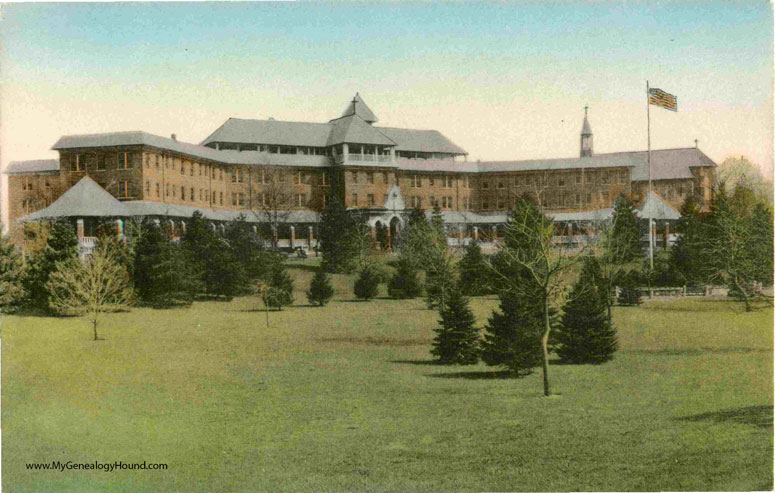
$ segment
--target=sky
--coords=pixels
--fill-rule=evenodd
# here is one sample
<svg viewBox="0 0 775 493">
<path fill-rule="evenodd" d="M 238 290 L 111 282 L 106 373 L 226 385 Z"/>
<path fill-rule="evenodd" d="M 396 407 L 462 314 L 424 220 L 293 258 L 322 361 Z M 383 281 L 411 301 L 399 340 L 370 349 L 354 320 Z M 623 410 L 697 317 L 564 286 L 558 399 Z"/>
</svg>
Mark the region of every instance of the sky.
<svg viewBox="0 0 775 493">
<path fill-rule="evenodd" d="M 678 113 L 651 106 L 651 148 L 694 147 L 696 138 L 700 149 L 718 163 L 729 155 L 745 155 L 770 175 L 773 165 L 773 9 L 767 1 L 723 2 L 553 2 L 509 3 L 198 3 L 0 4 L 0 162 L 58 157 L 50 148 L 61 135 L 138 130 L 198 143 L 230 117 L 322 122 L 338 117 L 357 91 L 385 126 L 438 130 L 469 152 L 469 160 L 510 160 L 577 156 L 584 106 L 588 105 L 596 153 L 639 150 L 647 148 L 646 83 L 678 96 Z"/>
</svg>

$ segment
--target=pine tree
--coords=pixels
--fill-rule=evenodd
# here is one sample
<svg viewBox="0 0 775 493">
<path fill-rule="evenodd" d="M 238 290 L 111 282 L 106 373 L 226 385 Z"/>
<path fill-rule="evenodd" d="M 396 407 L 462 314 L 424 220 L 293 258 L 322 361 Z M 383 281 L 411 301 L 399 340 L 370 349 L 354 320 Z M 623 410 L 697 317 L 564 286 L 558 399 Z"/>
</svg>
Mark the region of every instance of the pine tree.
<svg viewBox="0 0 775 493">
<path fill-rule="evenodd" d="M 598 364 L 612 359 L 617 347 L 616 329 L 607 313 L 607 306 L 602 297 L 597 281 L 601 277 L 600 266 L 595 260 L 586 259 L 579 278 L 571 291 L 569 300 L 564 304 L 562 322 L 555 332 L 556 352 L 563 361 L 579 364 L 588 363 Z"/>
<path fill-rule="evenodd" d="M 293 290 L 294 288 L 293 280 L 285 269 L 285 266 L 280 260 L 272 266 L 271 273 L 269 278 L 267 294 L 265 299 L 268 306 L 281 310 L 283 306 L 291 305 L 294 300 Z"/>
<path fill-rule="evenodd" d="M 422 295 L 423 287 L 419 278 L 419 274 L 412 262 L 406 259 L 399 258 L 396 271 L 390 280 L 388 284 L 390 295 L 397 298 L 414 298 Z"/>
<path fill-rule="evenodd" d="M 378 293 L 380 283 L 378 274 L 369 266 L 365 266 L 361 271 L 358 278 L 354 284 L 354 293 L 357 298 L 368 301 L 376 297 Z"/>
<path fill-rule="evenodd" d="M 321 215 L 319 239 L 320 250 L 323 256 L 323 268 L 330 273 L 352 272 L 359 264 L 372 244 L 368 232 L 368 228 L 363 217 L 347 210 L 337 196 L 332 196 L 327 202 L 326 207 Z"/>
<path fill-rule="evenodd" d="M 24 302 L 26 297 L 26 291 L 22 283 L 25 271 L 23 261 L 10 240 L 7 235 L 0 235 L 0 310 L 4 313 L 12 313 L 18 310 Z"/>
<path fill-rule="evenodd" d="M 608 239 L 608 249 L 614 263 L 626 263 L 641 257 L 642 253 L 639 243 L 640 233 L 639 235 L 638 220 L 635 210 L 629 202 L 624 196 L 620 196 L 615 203 L 612 218 L 611 233 Z"/>
<path fill-rule="evenodd" d="M 499 366 L 506 367 L 518 376 L 523 376 L 532 373 L 534 369 L 542 364 L 542 353 L 541 340 L 544 329 L 543 314 L 533 306 L 512 296 L 501 296 L 500 311 L 494 311 L 485 327 L 485 332 L 481 346 L 481 358 L 488 366 Z"/>
<path fill-rule="evenodd" d="M 51 275 L 56 269 L 56 263 L 78 258 L 78 241 L 73 225 L 66 221 L 56 221 L 52 226 L 47 242 L 43 249 L 33 256 L 29 262 L 23 284 L 29 296 L 29 301 L 32 306 L 41 310 L 50 311 L 49 302 L 49 292 L 46 285 Z"/>
<path fill-rule="evenodd" d="M 305 292 L 310 303 L 322 306 L 326 305 L 334 295 L 334 290 L 329 275 L 321 268 L 319 268 L 312 280 L 309 289 Z"/>
<path fill-rule="evenodd" d="M 237 218 L 229 222 L 226 226 L 224 238 L 228 243 L 231 251 L 233 252 L 235 260 L 239 263 L 246 279 L 251 281 L 260 278 L 265 274 L 264 270 L 265 266 L 261 259 L 261 255 L 263 251 L 263 246 L 258 234 L 253 231 L 253 225 L 249 224 L 244 214 L 240 214 Z M 242 286 L 243 292 L 248 292 L 248 282 Z"/>
<path fill-rule="evenodd" d="M 137 295 L 141 302 L 158 307 L 166 307 L 178 305 L 190 305 L 196 295 L 204 290 L 199 274 L 193 267 L 182 247 L 169 241 L 158 225 L 149 222 L 143 224 L 135 247 L 134 270 L 134 284 Z"/>
<path fill-rule="evenodd" d="M 460 273 L 460 284 L 465 295 L 472 296 L 479 296 L 487 294 L 491 292 L 489 284 L 489 270 L 486 259 L 482 253 L 480 245 L 478 241 L 472 241 L 466 248 L 465 253 L 458 266 Z"/>
<path fill-rule="evenodd" d="M 693 195 L 689 195 L 684 202 L 680 211 L 681 217 L 678 221 L 677 228 L 678 237 L 675 244 L 670 250 L 670 266 L 682 280 L 684 284 L 697 284 L 703 281 L 702 267 L 703 263 L 702 254 L 703 214 L 701 213 L 699 199 Z"/>
<path fill-rule="evenodd" d="M 445 307 L 441 312 L 440 326 L 435 329 L 436 334 L 431 352 L 443 364 L 452 364 L 469 365 L 478 363 L 479 353 L 479 331 L 475 326 L 475 318 L 469 306 L 469 302 L 457 285 L 447 295 Z"/>
<path fill-rule="evenodd" d="M 200 211 L 195 211 L 189 222 L 181 242 L 203 283 L 205 291 L 210 296 L 224 296 L 229 298 L 247 291 L 248 281 L 246 273 L 237 259 L 233 250 L 228 243 L 215 232 L 205 220 Z"/>
</svg>

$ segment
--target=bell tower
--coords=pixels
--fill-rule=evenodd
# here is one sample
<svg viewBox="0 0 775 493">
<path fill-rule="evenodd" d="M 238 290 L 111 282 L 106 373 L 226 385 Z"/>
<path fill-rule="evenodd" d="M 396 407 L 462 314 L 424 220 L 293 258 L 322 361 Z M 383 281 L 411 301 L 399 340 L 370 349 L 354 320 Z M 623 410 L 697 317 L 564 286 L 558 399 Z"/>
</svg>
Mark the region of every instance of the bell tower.
<svg viewBox="0 0 775 493">
<path fill-rule="evenodd" d="M 580 157 L 589 157 L 593 155 L 593 136 L 587 115 L 588 111 L 588 106 L 584 106 L 585 113 L 580 139 Z"/>
</svg>

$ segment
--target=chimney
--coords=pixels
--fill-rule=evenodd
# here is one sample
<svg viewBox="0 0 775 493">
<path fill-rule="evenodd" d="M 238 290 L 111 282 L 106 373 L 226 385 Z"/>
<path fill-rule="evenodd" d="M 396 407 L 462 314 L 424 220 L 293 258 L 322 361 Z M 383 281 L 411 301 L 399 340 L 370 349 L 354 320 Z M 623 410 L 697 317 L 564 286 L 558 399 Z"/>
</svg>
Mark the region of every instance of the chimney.
<svg viewBox="0 0 775 493">
<path fill-rule="evenodd" d="M 175 141 L 177 141 L 176 134 L 174 133 L 171 134 L 171 139 Z"/>
</svg>

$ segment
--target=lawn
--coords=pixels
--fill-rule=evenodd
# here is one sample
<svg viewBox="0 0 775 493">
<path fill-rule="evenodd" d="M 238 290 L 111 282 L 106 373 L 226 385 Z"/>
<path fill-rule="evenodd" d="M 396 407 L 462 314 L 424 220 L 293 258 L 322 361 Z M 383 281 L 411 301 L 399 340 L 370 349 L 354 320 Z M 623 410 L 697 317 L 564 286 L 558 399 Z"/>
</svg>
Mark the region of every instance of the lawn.
<svg viewBox="0 0 775 493">
<path fill-rule="evenodd" d="M 301 291 L 296 294 L 296 305 L 270 315 L 269 329 L 255 299 L 196 303 L 190 309 L 156 310 L 142 308 L 107 316 L 100 331 L 105 341 L 91 342 L 90 326 L 83 320 L 4 315 L 2 327 L 2 467 L 4 491 L 76 491 L 435 490 L 771 490 L 773 480 L 772 377 L 773 371 L 772 310 L 743 314 L 739 306 L 725 301 L 684 300 L 613 309 L 622 347 L 612 362 L 599 366 L 551 365 L 550 374 L 557 397 L 542 398 L 539 373 L 517 380 L 486 366 L 447 367 L 430 364 L 428 353 L 437 317 L 421 300 L 352 302 L 349 277 L 336 276 L 337 298 L 325 308 L 308 307 Z M 167 471 L 27 471 L 24 463 L 53 461 L 169 463 Z M 497 301 L 481 297 L 472 302 L 479 322 L 484 322 Z M 299 288 L 312 277 L 308 262 L 292 269 Z"/>
</svg>

